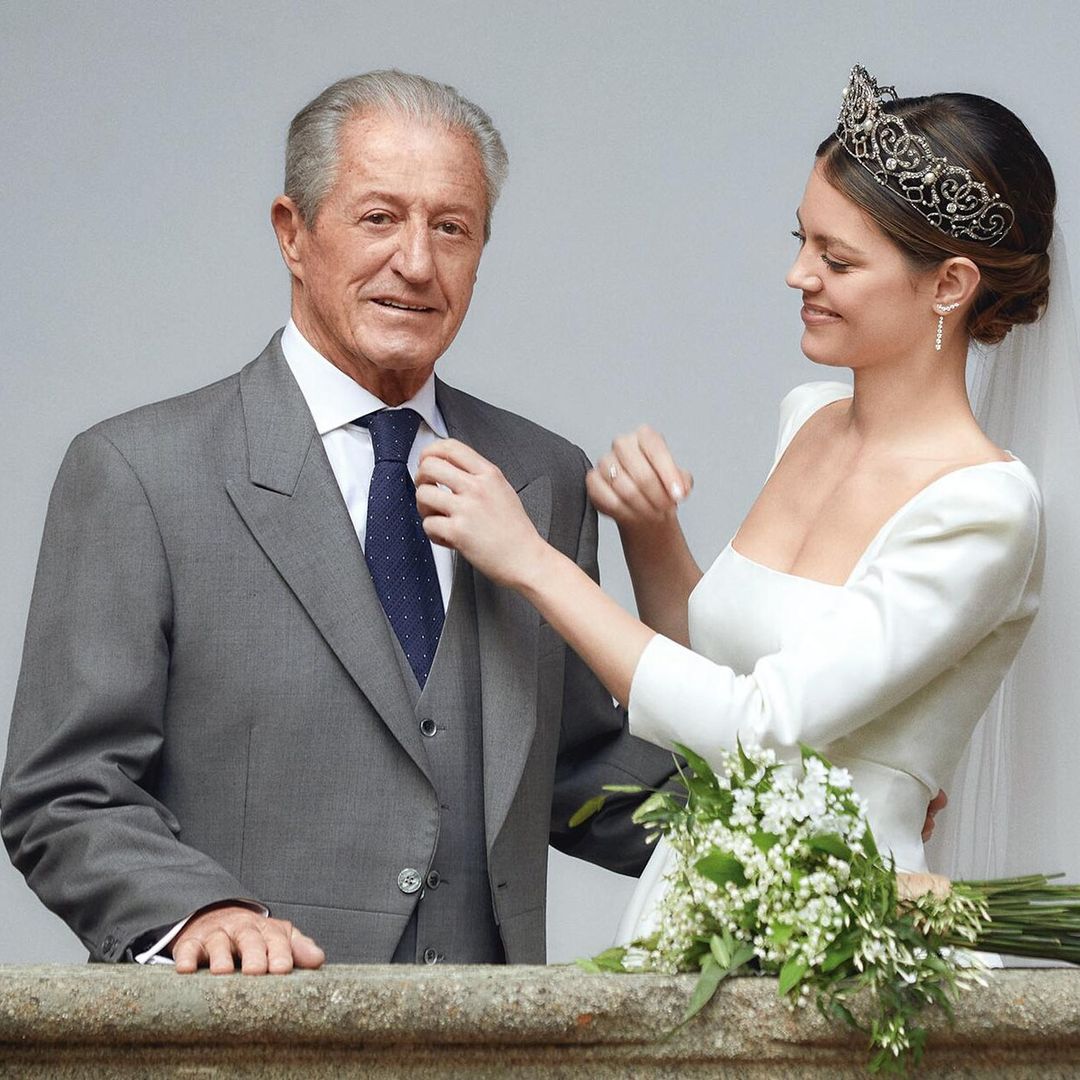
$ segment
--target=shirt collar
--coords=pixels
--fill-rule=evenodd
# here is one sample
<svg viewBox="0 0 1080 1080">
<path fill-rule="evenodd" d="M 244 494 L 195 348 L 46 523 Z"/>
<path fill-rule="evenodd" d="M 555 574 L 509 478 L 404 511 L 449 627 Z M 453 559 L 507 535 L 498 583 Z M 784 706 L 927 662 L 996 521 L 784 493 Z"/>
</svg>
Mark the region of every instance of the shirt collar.
<svg viewBox="0 0 1080 1080">
<path fill-rule="evenodd" d="M 385 403 L 322 356 L 305 338 L 291 318 L 283 331 L 280 343 L 283 354 L 313 417 L 318 433 L 324 435 L 365 415 L 388 407 Z M 416 394 L 399 407 L 414 409 L 438 436 L 447 437 L 447 429 L 436 401 L 434 371 Z"/>
</svg>

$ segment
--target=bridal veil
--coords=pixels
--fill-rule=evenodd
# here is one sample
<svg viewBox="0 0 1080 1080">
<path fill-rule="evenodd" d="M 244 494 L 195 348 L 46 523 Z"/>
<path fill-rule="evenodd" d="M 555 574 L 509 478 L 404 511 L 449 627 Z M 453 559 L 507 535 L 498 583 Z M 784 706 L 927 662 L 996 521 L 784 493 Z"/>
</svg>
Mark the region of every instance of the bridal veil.
<svg viewBox="0 0 1080 1080">
<path fill-rule="evenodd" d="M 967 367 L 972 405 L 983 429 L 997 444 L 1021 458 L 1039 480 L 1044 498 L 1046 558 L 1039 614 L 1007 678 L 984 715 L 948 789 L 949 807 L 941 816 L 928 851 L 932 867 L 955 877 L 977 879 L 1026 873 L 1064 873 L 1067 882 L 1080 882 L 1080 533 L 1080 347 L 1062 236 L 1056 231 L 1051 245 L 1050 296 L 1044 313 L 1036 323 L 1015 327 L 998 346 L 972 346 Z"/>
</svg>

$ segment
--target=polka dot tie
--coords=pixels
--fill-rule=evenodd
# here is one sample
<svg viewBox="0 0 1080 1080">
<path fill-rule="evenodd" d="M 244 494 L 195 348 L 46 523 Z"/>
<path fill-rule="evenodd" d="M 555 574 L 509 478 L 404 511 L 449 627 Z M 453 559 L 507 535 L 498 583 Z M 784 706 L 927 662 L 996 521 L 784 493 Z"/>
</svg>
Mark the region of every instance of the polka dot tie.
<svg viewBox="0 0 1080 1080">
<path fill-rule="evenodd" d="M 425 686 L 444 621 L 443 603 L 433 555 L 416 506 L 415 488 L 407 467 L 408 458 L 421 418 L 411 409 L 383 410 L 362 417 L 355 422 L 370 429 L 375 460 L 369 493 L 365 550 L 365 557 L 377 594 L 421 688 Z"/>
</svg>

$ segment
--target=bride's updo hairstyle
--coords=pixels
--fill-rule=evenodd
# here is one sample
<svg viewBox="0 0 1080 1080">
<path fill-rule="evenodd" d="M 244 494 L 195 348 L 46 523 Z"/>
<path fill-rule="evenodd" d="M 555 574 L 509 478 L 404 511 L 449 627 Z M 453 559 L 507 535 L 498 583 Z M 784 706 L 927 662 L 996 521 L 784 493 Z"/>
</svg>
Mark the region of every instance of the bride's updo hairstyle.
<svg viewBox="0 0 1080 1080">
<path fill-rule="evenodd" d="M 1056 186 L 1050 164 L 1024 124 L 1009 109 L 985 97 L 954 92 L 922 97 L 902 98 L 881 103 L 883 113 L 896 115 L 928 141 L 934 152 L 969 170 L 1014 211 L 1013 223 L 996 244 L 956 237 L 940 229 L 897 194 L 881 184 L 850 154 L 835 133 L 820 144 L 816 156 L 824 177 L 835 188 L 859 205 L 900 248 L 915 271 L 928 270 L 950 256 L 968 257 L 981 271 L 981 284 L 968 318 L 968 334 L 985 345 L 1000 342 L 1014 325 L 1036 321 L 1048 299 L 1050 262 L 1047 250 L 1052 236 Z"/>
</svg>

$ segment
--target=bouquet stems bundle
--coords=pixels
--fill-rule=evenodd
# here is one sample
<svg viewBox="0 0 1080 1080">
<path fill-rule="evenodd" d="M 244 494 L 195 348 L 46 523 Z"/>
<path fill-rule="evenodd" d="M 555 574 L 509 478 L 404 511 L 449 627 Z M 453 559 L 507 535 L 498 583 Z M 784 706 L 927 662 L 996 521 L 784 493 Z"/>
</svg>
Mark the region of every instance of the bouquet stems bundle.
<svg viewBox="0 0 1080 1080">
<path fill-rule="evenodd" d="M 860 796 L 853 790 L 850 773 L 804 747 L 801 773 L 778 762 L 772 751 L 740 746 L 723 759 L 719 775 L 692 749 L 676 747 L 693 772 L 678 770 L 685 797 L 656 790 L 637 809 L 634 818 L 656 837 L 663 835 L 675 853 L 652 934 L 581 963 L 588 971 L 700 973 L 683 1022 L 705 1007 L 725 978 L 741 970 L 778 975 L 778 993 L 794 1008 L 814 999 L 825 1016 L 850 1024 L 870 1037 L 870 1070 L 903 1071 L 921 1058 L 927 1033 L 917 1020 L 924 1009 L 938 1006 L 950 1017 L 958 992 L 983 982 L 983 965 L 968 949 L 1080 963 L 1080 886 L 1052 884 L 1042 875 L 987 881 L 948 882 L 930 875 L 897 875 L 893 863 L 879 855 Z M 594 813 L 608 796 L 602 794 L 588 803 L 571 819 L 573 825 Z M 639 793 L 648 789 L 612 784 L 606 792 Z"/>
<path fill-rule="evenodd" d="M 986 920 L 977 933 L 975 944 L 981 950 L 1022 957 L 1061 961 L 1080 965 L 1080 886 L 1050 884 L 1049 876 L 1037 874 L 1010 878 L 979 881 L 959 881 L 952 883 L 952 890 L 974 897 L 986 911 Z M 950 939 L 949 944 L 961 944 Z"/>
</svg>

